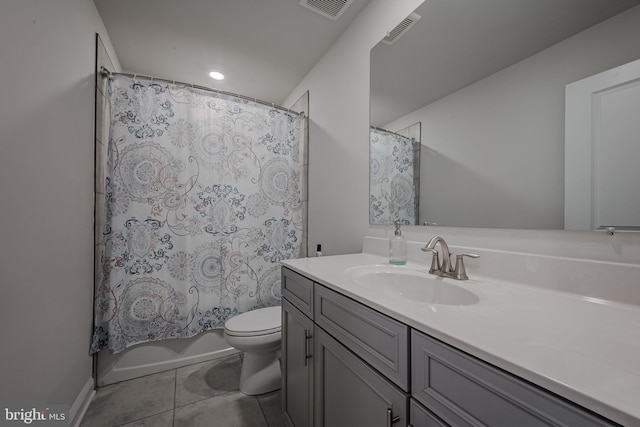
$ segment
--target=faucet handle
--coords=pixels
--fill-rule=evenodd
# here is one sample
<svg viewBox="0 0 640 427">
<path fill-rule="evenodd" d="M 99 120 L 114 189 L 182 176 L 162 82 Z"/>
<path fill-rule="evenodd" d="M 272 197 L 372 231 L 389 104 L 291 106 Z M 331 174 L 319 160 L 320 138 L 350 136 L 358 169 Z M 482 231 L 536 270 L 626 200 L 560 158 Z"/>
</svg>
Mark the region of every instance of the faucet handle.
<svg viewBox="0 0 640 427">
<path fill-rule="evenodd" d="M 432 252 L 433 255 L 432 258 L 431 266 L 429 272 L 431 274 L 438 273 L 441 271 L 441 267 L 439 259 L 439 254 L 437 250 L 436 249 L 432 249 L 425 246 L 425 247 L 421 249 L 422 251 L 427 252 Z"/>
<path fill-rule="evenodd" d="M 466 273 L 466 269 L 464 265 L 463 258 L 465 256 L 472 258 L 479 258 L 480 256 L 476 254 L 468 253 L 464 253 L 456 255 L 456 261 L 454 273 L 454 277 L 459 280 L 467 280 L 468 276 Z"/>
</svg>

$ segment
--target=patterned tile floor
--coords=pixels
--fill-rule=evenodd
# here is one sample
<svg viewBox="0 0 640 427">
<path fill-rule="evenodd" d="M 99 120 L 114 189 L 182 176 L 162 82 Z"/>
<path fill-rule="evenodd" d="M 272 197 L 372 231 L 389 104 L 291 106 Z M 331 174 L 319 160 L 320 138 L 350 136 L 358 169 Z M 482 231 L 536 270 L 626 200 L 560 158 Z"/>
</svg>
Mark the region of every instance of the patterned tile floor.
<svg viewBox="0 0 640 427">
<path fill-rule="evenodd" d="M 163 427 L 235 426 L 240 427 L 278 427 L 283 426 L 279 391 L 258 396 L 246 396 L 239 391 L 238 386 L 242 360 L 239 354 L 155 374 L 99 388 L 82 422 L 81 427 L 115 427 L 119 426 L 134 427 L 144 426 Z"/>
</svg>

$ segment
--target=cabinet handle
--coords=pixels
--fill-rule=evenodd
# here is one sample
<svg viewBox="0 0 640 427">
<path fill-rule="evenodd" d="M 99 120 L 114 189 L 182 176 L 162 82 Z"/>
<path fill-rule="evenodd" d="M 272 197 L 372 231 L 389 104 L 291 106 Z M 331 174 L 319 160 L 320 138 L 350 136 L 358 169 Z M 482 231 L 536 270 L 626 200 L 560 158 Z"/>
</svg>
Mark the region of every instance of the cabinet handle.
<svg viewBox="0 0 640 427">
<path fill-rule="evenodd" d="M 393 412 L 391 408 L 388 408 L 387 411 L 387 427 L 392 427 L 392 424 L 400 420 L 402 418 L 399 416 L 393 417 Z"/>
<path fill-rule="evenodd" d="M 312 358 L 312 354 L 310 354 L 309 347 L 310 340 L 312 339 L 311 331 L 307 329 L 305 329 L 304 334 L 305 332 L 304 351 L 304 366 L 307 366 L 308 362 L 308 359 Z"/>
</svg>

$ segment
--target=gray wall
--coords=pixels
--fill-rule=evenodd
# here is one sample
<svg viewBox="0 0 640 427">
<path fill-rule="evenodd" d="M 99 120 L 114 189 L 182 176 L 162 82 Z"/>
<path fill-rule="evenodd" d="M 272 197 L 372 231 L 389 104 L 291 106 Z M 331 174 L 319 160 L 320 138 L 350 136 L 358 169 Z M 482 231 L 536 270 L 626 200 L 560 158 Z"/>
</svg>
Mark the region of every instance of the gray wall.
<svg viewBox="0 0 640 427">
<path fill-rule="evenodd" d="M 113 52 L 103 25 L 92 0 L 3 0 L 0 15 L 0 135 L 0 221 L 3 231 L 0 277 L 3 286 L 0 301 L 0 379 L 0 402 L 27 404 L 63 403 L 71 405 L 91 380 L 92 364 L 88 351 L 91 330 L 93 273 L 94 145 L 94 89 L 95 33 L 99 32 L 108 49 Z"/>
<path fill-rule="evenodd" d="M 383 37 L 420 4 L 422 0 L 372 0 L 288 98 L 283 105 L 289 105 L 309 90 L 309 131 L 309 254 L 315 254 L 316 244 L 322 244 L 323 254 L 327 255 L 361 252 L 362 238 L 368 229 L 369 166 L 369 52 Z"/>
</svg>

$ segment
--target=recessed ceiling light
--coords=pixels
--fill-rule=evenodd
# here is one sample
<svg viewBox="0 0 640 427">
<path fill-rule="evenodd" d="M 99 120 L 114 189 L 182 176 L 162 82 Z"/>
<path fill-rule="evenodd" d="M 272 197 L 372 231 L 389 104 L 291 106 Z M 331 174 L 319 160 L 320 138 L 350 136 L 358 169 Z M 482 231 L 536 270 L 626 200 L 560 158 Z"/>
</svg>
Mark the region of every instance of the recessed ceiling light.
<svg viewBox="0 0 640 427">
<path fill-rule="evenodd" d="M 222 80 L 224 79 L 224 75 L 222 73 L 215 71 L 211 71 L 209 74 L 209 76 L 213 79 L 218 80 Z"/>
</svg>

